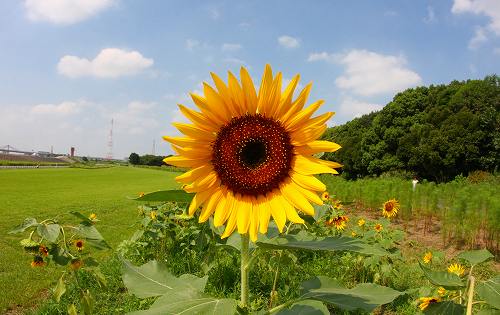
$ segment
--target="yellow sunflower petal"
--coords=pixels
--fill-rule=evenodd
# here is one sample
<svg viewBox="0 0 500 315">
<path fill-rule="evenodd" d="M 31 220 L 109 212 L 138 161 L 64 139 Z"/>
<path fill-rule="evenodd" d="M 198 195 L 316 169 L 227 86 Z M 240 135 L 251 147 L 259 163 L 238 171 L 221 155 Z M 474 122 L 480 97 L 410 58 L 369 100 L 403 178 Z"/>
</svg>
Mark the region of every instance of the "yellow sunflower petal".
<svg viewBox="0 0 500 315">
<path fill-rule="evenodd" d="M 302 194 L 290 180 L 287 180 L 280 185 L 280 189 L 283 195 L 286 199 L 289 202 L 295 207 L 300 210 L 309 215 L 314 215 L 314 208 Z"/>
<path fill-rule="evenodd" d="M 227 220 L 233 208 L 233 201 L 232 194 L 225 189 L 223 189 L 223 193 L 221 199 L 221 200 L 217 205 L 215 212 L 214 219 L 214 226 L 217 227 L 222 226 Z"/>
<path fill-rule="evenodd" d="M 172 144 L 172 148 L 176 154 L 192 159 L 203 159 L 210 160 L 212 155 L 211 151 L 208 147 L 204 149 L 197 148 L 195 149 L 187 148 L 183 148 L 173 145 Z"/>
<path fill-rule="evenodd" d="M 307 121 L 302 125 L 301 124 L 300 129 L 312 129 L 321 126 L 327 122 L 334 114 L 333 112 L 328 112 L 326 113 L 318 116 Z M 299 128 L 295 127 L 294 130 L 298 130 Z"/>
<path fill-rule="evenodd" d="M 217 125 L 220 126 L 224 124 L 225 122 L 224 116 L 221 115 L 217 113 L 217 111 L 221 111 L 221 108 L 214 108 L 208 104 L 207 100 L 201 96 L 198 95 L 193 93 L 189 93 L 194 103 L 199 107 L 202 112 L 209 120 L 213 122 Z"/>
<path fill-rule="evenodd" d="M 333 142 L 321 140 L 317 140 L 306 144 L 302 146 L 295 147 L 295 151 L 300 154 L 305 155 L 310 155 L 322 152 L 334 152 L 341 148 L 342 147 L 338 144 Z"/>
<path fill-rule="evenodd" d="M 257 112 L 260 113 L 264 114 L 268 113 L 268 108 L 269 104 L 267 102 L 268 98 L 269 100 L 269 95 L 271 92 L 273 80 L 272 70 L 270 66 L 270 65 L 267 64 L 265 68 L 258 94 L 258 101 Z"/>
<path fill-rule="evenodd" d="M 248 231 L 252 214 L 252 204 L 250 201 L 250 197 L 244 196 L 236 196 L 236 202 L 235 207 L 238 211 L 238 216 L 237 223 L 238 233 L 242 234 L 246 234 Z"/>
<path fill-rule="evenodd" d="M 233 103 L 231 98 L 231 94 L 229 89 L 226 85 L 223 80 L 214 73 L 210 72 L 212 73 L 210 73 L 218 91 L 220 96 L 223 100 L 225 104 L 225 106 L 229 111 L 232 117 L 240 114 L 234 110 Z"/>
<path fill-rule="evenodd" d="M 192 182 L 196 180 L 200 177 L 203 177 L 208 175 L 213 171 L 213 167 L 211 165 L 207 164 L 208 165 L 203 165 L 199 167 L 186 172 L 176 177 L 176 181 L 183 183 L 188 183 Z"/>
<path fill-rule="evenodd" d="M 275 118 L 279 118 L 283 116 L 290 108 L 292 105 L 293 94 L 296 87 L 297 86 L 300 79 L 300 75 L 297 74 L 290 82 L 285 90 L 281 96 L 280 106 L 278 110 L 276 111 L 274 116 Z"/>
<path fill-rule="evenodd" d="M 291 172 L 290 173 L 291 179 L 297 184 L 303 187 L 303 188 L 315 191 L 322 192 L 326 191 L 326 186 L 319 180 L 313 176 L 308 175 L 304 175 L 293 171 Z"/>
<path fill-rule="evenodd" d="M 298 185 L 293 182 L 290 184 L 297 190 L 309 201 L 314 203 L 318 205 L 323 205 L 323 202 L 319 196 L 314 192 L 304 188 L 299 185 Z"/>
<path fill-rule="evenodd" d="M 294 171 L 304 175 L 310 175 L 326 173 L 339 174 L 336 170 L 328 166 L 318 162 L 313 159 L 315 158 L 300 155 L 296 155 L 292 161 L 292 168 Z"/>
<path fill-rule="evenodd" d="M 327 166 L 333 168 L 339 168 L 343 166 L 343 165 L 337 162 L 325 160 L 320 159 L 313 157 L 311 157 L 311 160 L 316 162 Z"/>
<path fill-rule="evenodd" d="M 280 103 L 281 96 L 282 72 L 278 72 L 274 80 L 273 79 L 273 84 L 269 95 L 269 99 L 267 101 L 269 105 L 268 107 L 268 111 L 267 116 L 272 118 L 277 110 L 278 112 Z"/>
<path fill-rule="evenodd" d="M 249 229 L 249 233 L 250 239 L 254 242 L 256 241 L 258 236 L 259 220 L 259 209 L 257 206 L 257 201 L 255 197 L 252 197 L 252 199 L 250 203 L 253 205 L 252 209 L 250 225 Z"/>
<path fill-rule="evenodd" d="M 202 147 L 202 148 L 210 146 L 210 142 L 206 140 L 195 139 L 188 137 L 177 137 L 163 136 L 163 139 L 168 142 L 175 145 L 182 147 Z"/>
<path fill-rule="evenodd" d="M 191 193 L 196 192 L 203 191 L 213 187 L 219 185 L 220 181 L 216 173 L 212 172 L 207 175 L 207 176 L 199 178 L 192 183 L 188 185 L 185 185 L 183 189 L 187 192 Z"/>
<path fill-rule="evenodd" d="M 258 101 L 257 96 L 253 82 L 247 70 L 243 67 L 242 66 L 240 70 L 240 74 L 242 85 L 242 89 L 244 94 L 247 101 L 247 107 L 249 114 L 255 114 L 257 109 L 257 105 Z"/>
<path fill-rule="evenodd" d="M 234 208 L 230 210 L 230 212 L 229 217 L 227 221 L 226 227 L 222 235 L 221 236 L 222 239 L 229 237 L 234 231 L 236 227 L 238 219 L 238 209 Z"/>
<path fill-rule="evenodd" d="M 216 208 L 222 197 L 222 193 L 221 190 L 217 190 L 212 196 L 210 196 L 208 200 L 204 205 L 199 217 L 199 222 L 201 223 L 207 221 L 210 216 L 215 212 Z"/>
<path fill-rule="evenodd" d="M 294 223 L 300 224 L 304 224 L 305 222 L 298 214 L 294 207 L 283 197 L 280 198 L 282 198 L 282 202 L 281 203 L 283 204 L 286 215 L 288 220 Z"/>
<path fill-rule="evenodd" d="M 183 123 L 172 123 L 179 131 L 189 137 L 201 140 L 209 141 L 213 141 L 215 138 L 215 134 L 212 132 L 208 132 L 194 125 Z"/>
<path fill-rule="evenodd" d="M 210 189 L 205 191 L 196 193 L 192 200 L 188 209 L 188 213 L 192 216 L 199 207 L 214 193 L 215 189 Z"/>
<path fill-rule="evenodd" d="M 222 97 L 208 84 L 204 82 L 203 85 L 204 93 L 207 103 L 211 108 L 214 114 L 221 118 L 225 124 L 227 122 L 231 119 L 230 105 L 226 103 Z"/>
<path fill-rule="evenodd" d="M 306 122 L 307 122 L 314 112 L 320 108 L 324 102 L 323 100 L 318 100 L 320 101 L 315 102 L 295 115 L 291 116 L 289 120 L 285 121 L 284 125 L 288 131 L 294 130 L 295 128 L 300 127 Z"/>
<path fill-rule="evenodd" d="M 278 197 L 280 196 L 278 192 L 274 192 L 269 198 L 269 205 L 271 214 L 281 234 L 283 231 L 283 229 L 286 223 L 286 213 L 284 210 L 284 206 L 282 203 L 282 199 Z"/>
<path fill-rule="evenodd" d="M 206 164 L 206 159 L 191 159 L 181 156 L 169 156 L 171 157 L 164 158 L 163 161 L 167 164 L 176 166 L 181 167 L 186 167 L 193 168 L 201 166 L 205 164 Z"/>
<path fill-rule="evenodd" d="M 178 104 L 178 106 L 182 114 L 183 114 L 197 126 L 202 129 L 204 129 L 207 131 L 214 132 L 218 130 L 218 126 L 209 120 L 202 114 L 186 107 L 181 104 Z"/>
<path fill-rule="evenodd" d="M 297 113 L 303 108 L 306 102 L 312 87 L 312 83 L 310 83 L 306 85 L 306 86 L 301 92 L 297 98 L 287 110 L 279 119 L 280 121 L 284 122 Z"/>
<path fill-rule="evenodd" d="M 230 91 L 233 102 L 233 106 L 234 110 L 237 114 L 238 115 L 239 115 L 247 113 L 245 96 L 241 87 L 236 77 L 230 72 L 228 72 L 229 90 Z"/>
<path fill-rule="evenodd" d="M 259 211 L 259 229 L 260 233 L 264 234 L 267 233 L 269 221 L 270 220 L 271 212 L 268 200 L 264 197 L 259 195 L 258 200 L 257 207 Z"/>
<path fill-rule="evenodd" d="M 295 131 L 291 133 L 292 142 L 291 140 L 292 145 L 297 146 L 303 145 L 313 141 L 317 139 L 325 132 L 327 128 L 326 124 L 323 125 L 323 126 L 315 128 L 309 129 L 300 129 Z"/>
</svg>

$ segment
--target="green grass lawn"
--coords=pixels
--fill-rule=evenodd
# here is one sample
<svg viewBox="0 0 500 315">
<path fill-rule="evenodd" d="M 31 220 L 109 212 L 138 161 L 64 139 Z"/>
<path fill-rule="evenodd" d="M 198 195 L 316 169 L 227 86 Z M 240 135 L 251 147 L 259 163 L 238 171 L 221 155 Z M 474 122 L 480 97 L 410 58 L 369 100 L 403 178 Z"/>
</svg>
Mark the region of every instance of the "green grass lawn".
<svg viewBox="0 0 500 315">
<path fill-rule="evenodd" d="M 176 173 L 149 169 L 118 167 L 99 169 L 80 169 L 76 168 L 54 169 L 24 169 L 0 170 L 0 313 L 5 312 L 8 308 L 18 305 L 28 307 L 38 304 L 43 290 L 52 286 L 60 273 L 60 268 L 52 266 L 34 269 L 30 267 L 31 257 L 24 253 L 19 245 L 20 235 L 7 235 L 8 231 L 28 217 L 43 219 L 72 211 L 79 211 L 85 214 L 96 213 L 101 221 L 96 226 L 113 248 L 122 240 L 128 238 L 135 229 L 131 227 L 137 219 L 137 203 L 127 199 L 127 196 L 136 196 L 141 192 L 169 189 L 178 187 L 174 180 Z M 111 250 L 100 255 L 112 255 Z"/>
</svg>

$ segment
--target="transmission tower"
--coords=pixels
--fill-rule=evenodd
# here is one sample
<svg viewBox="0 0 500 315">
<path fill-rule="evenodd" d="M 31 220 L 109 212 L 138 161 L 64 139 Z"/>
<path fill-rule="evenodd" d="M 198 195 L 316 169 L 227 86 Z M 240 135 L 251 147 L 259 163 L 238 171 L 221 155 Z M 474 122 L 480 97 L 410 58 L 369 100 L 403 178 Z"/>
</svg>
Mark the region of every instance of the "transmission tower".
<svg viewBox="0 0 500 315">
<path fill-rule="evenodd" d="M 108 138 L 108 152 L 106 158 L 106 159 L 110 160 L 113 159 L 113 127 L 114 121 L 112 118 L 111 122 L 111 126 Z"/>
<path fill-rule="evenodd" d="M 155 140 L 153 140 L 152 153 L 152 155 L 155 155 L 156 154 L 155 150 L 156 152 L 155 144 Z"/>
</svg>

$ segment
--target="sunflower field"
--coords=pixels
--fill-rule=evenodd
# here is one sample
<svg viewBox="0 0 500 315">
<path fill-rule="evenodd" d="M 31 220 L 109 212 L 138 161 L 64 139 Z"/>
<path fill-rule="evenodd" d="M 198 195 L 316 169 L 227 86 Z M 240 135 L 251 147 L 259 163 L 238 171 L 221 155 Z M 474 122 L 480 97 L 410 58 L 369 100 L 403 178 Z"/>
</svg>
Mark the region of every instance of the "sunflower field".
<svg viewBox="0 0 500 315">
<path fill-rule="evenodd" d="M 20 245 L 31 258 L 33 268 L 43 268 L 49 264 L 59 266 L 61 272 L 51 294 L 52 299 L 36 311 L 40 314 L 320 314 L 498 314 L 500 310 L 500 278 L 494 258 L 498 250 L 498 212 L 495 185 L 483 182 L 472 185 L 464 179 L 441 185 L 420 182 L 414 190 L 407 182 L 394 178 L 347 182 L 335 177 L 342 164 L 321 159 L 323 153 L 338 151 L 341 145 L 320 139 L 333 112 L 313 116 L 324 102 L 320 100 L 306 106 L 312 84 L 307 85 L 293 98 L 301 76 L 293 77 L 286 87 L 282 87 L 282 73 L 273 74 L 271 67 L 266 65 L 258 90 L 246 69 L 241 67 L 239 79 L 229 72 L 227 83 L 213 73 L 214 87 L 204 82 L 203 95 L 190 94 L 197 110 L 179 104 L 179 109 L 191 123 L 173 123 L 183 136 L 166 138 L 176 155 L 165 158 L 164 163 L 186 169 L 174 178 L 182 188 L 139 193 L 133 200 L 138 203 L 138 217 L 130 232 L 131 237 L 123 241 L 107 259 L 96 259 L 99 251 L 110 251 L 111 247 L 101 232 L 99 216 L 89 211 L 70 211 L 71 217 L 28 218 L 10 232 L 20 236 Z M 465 249 L 451 253 L 408 237 L 412 226 L 424 225 L 423 230 L 431 232 L 439 221 L 443 242 L 463 242 Z"/>
</svg>

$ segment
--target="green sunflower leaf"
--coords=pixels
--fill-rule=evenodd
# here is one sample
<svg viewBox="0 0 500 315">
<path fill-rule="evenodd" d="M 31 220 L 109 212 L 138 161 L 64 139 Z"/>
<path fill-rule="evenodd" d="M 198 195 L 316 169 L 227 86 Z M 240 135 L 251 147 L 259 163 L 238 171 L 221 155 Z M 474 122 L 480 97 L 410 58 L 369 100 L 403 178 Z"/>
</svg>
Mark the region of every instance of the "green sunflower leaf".
<svg viewBox="0 0 500 315">
<path fill-rule="evenodd" d="M 59 279 L 56 286 L 54 290 L 54 299 L 55 299 L 57 303 L 59 303 L 62 296 L 66 291 L 66 287 L 64 281 L 64 273 Z"/>
<path fill-rule="evenodd" d="M 303 237 L 299 238 L 292 235 L 287 235 L 285 236 L 277 237 L 270 240 L 257 241 L 256 245 L 261 248 L 274 250 L 285 249 L 321 250 L 326 251 L 350 251 L 368 255 L 373 255 L 384 256 L 390 254 L 386 251 L 378 246 L 368 244 L 359 239 L 341 236 L 342 237 L 322 237 L 316 238 L 312 236 Z"/>
<path fill-rule="evenodd" d="M 162 296 L 152 305 L 150 309 L 128 313 L 130 315 L 158 315 L 191 314 L 203 315 L 224 314 L 235 314 L 237 303 L 235 299 L 224 298 L 220 299 L 211 297 L 204 296 L 200 294 L 200 296 L 189 299 L 185 299 L 177 300 L 169 295 Z"/>
<path fill-rule="evenodd" d="M 309 300 L 305 300 L 292 304 L 291 308 L 278 312 L 277 315 L 331 315 L 327 307 L 321 301 Z"/>
<path fill-rule="evenodd" d="M 58 224 L 39 224 L 37 227 L 37 232 L 40 237 L 42 237 L 52 243 L 56 243 L 60 233 L 60 225 Z"/>
<path fill-rule="evenodd" d="M 188 193 L 183 190 L 167 190 L 163 191 L 158 191 L 145 194 L 142 196 L 134 198 L 129 197 L 129 199 L 140 201 L 163 202 L 171 202 L 186 203 L 190 203 L 194 196 L 194 193 Z"/>
<path fill-rule="evenodd" d="M 390 288 L 371 283 L 365 283 L 359 284 L 350 289 L 343 287 L 337 280 L 322 276 L 319 276 L 302 283 L 302 292 L 301 299 L 311 299 L 320 301 L 334 305 L 345 310 L 352 310 L 361 309 L 370 312 L 380 305 L 389 303 L 398 297 L 406 293 L 400 292 Z"/>
<path fill-rule="evenodd" d="M 141 266 L 137 267 L 133 265 L 128 261 L 124 261 L 124 266 L 122 275 L 124 283 L 130 292 L 141 298 L 151 297 L 165 295 L 174 296 L 178 300 L 198 297 L 200 292 L 203 292 L 208 276 L 201 278 L 188 274 L 183 275 L 178 278 L 170 273 L 165 265 L 156 261 L 151 261 Z"/>
<path fill-rule="evenodd" d="M 442 271 L 434 271 L 426 267 L 419 263 L 420 267 L 429 281 L 435 285 L 444 287 L 448 289 L 452 289 L 465 287 L 465 285 L 461 279 L 456 274 Z"/>
<path fill-rule="evenodd" d="M 483 249 L 479 250 L 474 250 L 462 252 L 456 257 L 463 259 L 467 261 L 472 265 L 476 265 L 494 257 L 487 249 Z"/>
<path fill-rule="evenodd" d="M 435 315 L 440 315 L 444 314 L 449 315 L 461 315 L 465 313 L 465 309 L 462 305 L 455 303 L 451 301 L 446 301 L 444 302 L 434 303 L 429 305 L 424 311 L 424 314 Z"/>
<path fill-rule="evenodd" d="M 7 233 L 12 234 L 14 234 L 23 232 L 27 230 L 28 228 L 37 226 L 38 224 L 37 220 L 34 218 L 26 218 L 23 223 L 17 226 L 12 230 Z"/>
<path fill-rule="evenodd" d="M 500 309 L 500 276 L 496 277 L 488 280 L 477 284 L 476 291 L 480 297 L 482 299 L 495 308 Z"/>
</svg>

